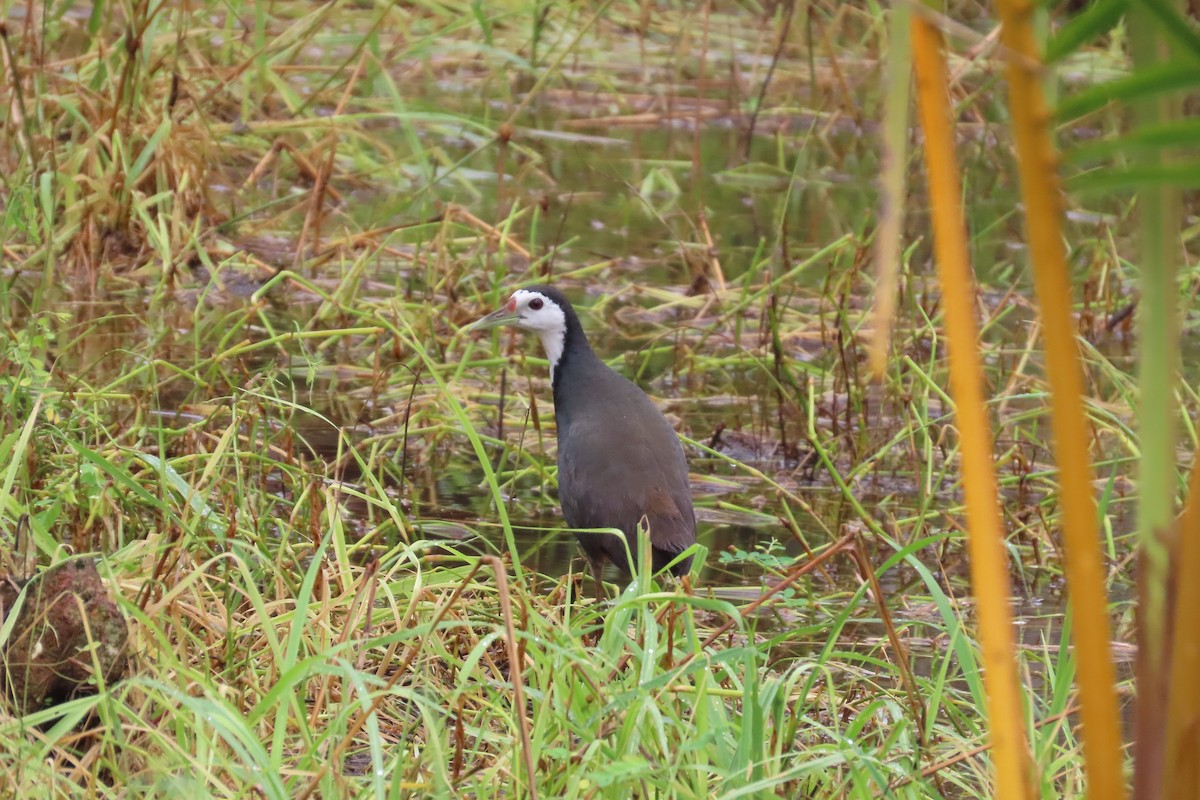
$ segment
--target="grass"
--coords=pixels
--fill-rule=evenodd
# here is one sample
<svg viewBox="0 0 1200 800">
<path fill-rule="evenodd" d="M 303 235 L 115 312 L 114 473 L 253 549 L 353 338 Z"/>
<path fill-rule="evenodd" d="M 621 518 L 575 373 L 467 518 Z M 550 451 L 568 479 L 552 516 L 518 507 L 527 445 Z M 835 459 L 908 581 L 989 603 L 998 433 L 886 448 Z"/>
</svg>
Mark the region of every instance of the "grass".
<svg viewBox="0 0 1200 800">
<path fill-rule="evenodd" d="M 133 636 L 127 677 L 53 708 L 0 716 L 0 789 L 15 796 L 196 796 L 986 797 L 994 792 L 971 596 L 966 579 L 958 464 L 937 284 L 922 269 L 929 256 L 926 199 L 912 198 L 892 356 L 881 384 L 870 384 L 866 364 L 877 155 L 869 132 L 884 108 L 878 87 L 888 25 L 878 8 L 815 2 L 806 20 L 756 5 L 451 3 L 371 6 L 98 4 L 90 17 L 64 5 L 4 4 L 5 85 L 21 89 L 3 114 L 0 302 L 5 332 L 0 360 L 0 571 L 19 577 L 75 554 L 96 554 Z M 690 591 L 641 579 L 608 606 L 574 601 L 570 535 L 555 530 L 553 426 L 544 360 L 529 341 L 462 331 L 517 284 L 550 278 L 578 298 L 598 352 L 660 399 L 687 439 L 707 561 Z M 960 64 L 961 133 L 973 251 L 985 283 L 978 302 L 1008 545 L 1023 634 L 1018 665 L 1040 789 L 1063 798 L 1083 794 L 1072 657 L 1058 551 L 1057 477 L 1048 457 L 1043 362 L 1031 336 L 1008 150 L 988 143 L 1004 98 L 992 88 L 1003 66 L 985 53 Z M 1131 360 L 1102 322 L 1124 305 L 1133 277 L 1125 203 L 1089 198 L 1072 224 L 1073 257 L 1096 345 L 1085 354 L 1112 596 L 1130 598 L 1128 493 L 1133 467 Z M 1111 608 L 1122 641 L 1132 630 L 1126 600 Z M 964 1 L 955 19 L 983 13 Z"/>
</svg>

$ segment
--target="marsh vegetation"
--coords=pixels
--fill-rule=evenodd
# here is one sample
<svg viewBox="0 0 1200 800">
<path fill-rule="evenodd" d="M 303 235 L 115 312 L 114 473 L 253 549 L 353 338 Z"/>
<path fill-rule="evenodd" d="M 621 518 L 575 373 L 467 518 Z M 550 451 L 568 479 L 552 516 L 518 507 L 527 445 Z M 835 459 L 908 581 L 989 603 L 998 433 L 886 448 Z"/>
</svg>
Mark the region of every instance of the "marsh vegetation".
<svg viewBox="0 0 1200 800">
<path fill-rule="evenodd" d="M 129 624 L 127 676 L 49 707 L 0 715 L 0 788 L 11 796 L 346 797 L 991 797 L 995 792 L 964 530 L 959 441 L 919 152 L 904 161 L 910 178 L 889 362 L 881 381 L 866 366 L 877 280 L 874 269 L 889 18 L 875 3 L 445 3 L 4 3 L 0 235 L 0 571 L 18 580 L 71 557 L 92 556 Z M 985 377 L 1036 785 L 1045 796 L 1081 796 L 1084 780 L 1059 531 L 1059 482 L 1049 445 L 1048 394 L 998 51 L 982 4 L 955 1 L 948 12 L 956 125 Z M 597 353 L 653 396 L 685 440 L 702 546 L 687 588 L 640 579 L 605 605 L 578 598 L 584 566 L 556 507 L 554 421 L 544 358 L 518 335 L 463 331 L 518 285 L 551 282 L 574 300 Z M 1131 316 L 1139 278 L 1128 195 L 1070 195 L 1066 225 L 1119 687 L 1131 685 L 1136 434 Z M 1118 32 L 1079 46 L 1052 83 L 1077 92 L 1130 68 Z M 1120 114 L 1099 112 L 1058 131 L 1066 143 L 1099 139 L 1123 128 Z M 1194 380 L 1177 385 L 1189 420 L 1197 409 Z"/>
</svg>

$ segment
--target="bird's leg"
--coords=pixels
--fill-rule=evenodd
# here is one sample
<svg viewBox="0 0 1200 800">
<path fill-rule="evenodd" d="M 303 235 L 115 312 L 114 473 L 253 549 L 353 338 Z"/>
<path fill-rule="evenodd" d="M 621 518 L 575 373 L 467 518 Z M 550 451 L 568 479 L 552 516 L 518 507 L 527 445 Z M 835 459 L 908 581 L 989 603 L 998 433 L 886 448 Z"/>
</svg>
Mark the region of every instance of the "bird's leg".
<svg viewBox="0 0 1200 800">
<path fill-rule="evenodd" d="M 602 577 L 603 561 L 599 559 L 594 559 L 590 558 L 588 559 L 594 581 L 595 598 L 598 605 L 605 599 L 604 595 Z"/>
</svg>

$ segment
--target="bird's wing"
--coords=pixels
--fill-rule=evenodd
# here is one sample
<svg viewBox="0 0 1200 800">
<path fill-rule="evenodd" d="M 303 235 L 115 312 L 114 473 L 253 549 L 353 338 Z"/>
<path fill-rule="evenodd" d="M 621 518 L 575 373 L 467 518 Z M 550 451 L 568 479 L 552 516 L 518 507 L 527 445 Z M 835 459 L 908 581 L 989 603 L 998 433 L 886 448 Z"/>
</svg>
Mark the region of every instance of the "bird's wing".
<svg viewBox="0 0 1200 800">
<path fill-rule="evenodd" d="M 651 488 L 645 498 L 642 521 L 650 533 L 655 549 L 677 554 L 688 548 L 695 540 L 695 530 L 694 515 L 689 497 L 687 497 L 684 509 L 664 486 L 656 485 Z"/>
<path fill-rule="evenodd" d="M 614 373 L 609 381 L 598 381 L 590 387 L 588 410 L 572 413 L 568 426 L 559 418 L 559 494 L 566 522 L 573 528 L 616 527 L 631 536 L 642 522 L 649 531 L 656 550 L 679 554 L 695 541 L 695 527 L 686 460 L 675 432 L 640 389 Z"/>
<path fill-rule="evenodd" d="M 632 535 L 640 524 L 648 530 L 657 549 L 675 553 L 681 552 L 694 542 L 694 516 L 688 486 L 672 486 L 665 474 L 627 469 L 618 457 L 601 464 L 591 463 L 586 478 L 569 458 L 560 462 L 558 479 L 560 499 L 565 519 L 572 528 L 616 527 Z"/>
</svg>

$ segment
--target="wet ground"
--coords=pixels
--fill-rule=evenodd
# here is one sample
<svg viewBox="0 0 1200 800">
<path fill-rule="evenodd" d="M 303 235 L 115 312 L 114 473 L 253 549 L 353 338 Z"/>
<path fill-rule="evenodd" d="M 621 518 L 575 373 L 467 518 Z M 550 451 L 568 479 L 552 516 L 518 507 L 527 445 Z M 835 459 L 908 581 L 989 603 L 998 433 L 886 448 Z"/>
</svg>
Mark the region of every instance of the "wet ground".
<svg viewBox="0 0 1200 800">
<path fill-rule="evenodd" d="M 9 308 L 38 291 L 58 313 L 58 337 L 82 338 L 53 358 L 57 372 L 114 389 L 152 353 L 158 375 L 153 416 L 170 432 L 203 425 L 237 388 L 269 380 L 273 393 L 314 411 L 264 421 L 265 430 L 286 432 L 293 452 L 334 465 L 328 478 L 361 487 L 364 478 L 345 450 L 385 442 L 381 485 L 404 504 L 415 535 L 444 538 L 466 553 L 503 548 L 481 467 L 465 438 L 444 427 L 431 381 L 411 373 L 377 336 L 349 335 L 321 348 L 294 341 L 224 359 L 239 342 L 358 323 L 317 296 L 325 291 L 350 308 L 379 310 L 398 298 L 441 314 L 433 347 L 454 372 L 454 389 L 480 428 L 508 444 L 491 448 L 526 565 L 553 577 L 579 565 L 574 541 L 560 530 L 551 479 L 541 466 L 554 464 L 548 383 L 536 342 L 507 334 L 470 337 L 459 329 L 529 277 L 555 281 L 575 298 L 597 352 L 649 391 L 686 436 L 716 453 L 689 448 L 701 542 L 710 549 L 701 583 L 728 589 L 761 586 L 807 546 L 815 549 L 858 521 L 808 444 L 808 414 L 862 503 L 870 505 L 895 539 L 873 551 L 880 560 L 918 535 L 945 535 L 938 552 L 925 553 L 942 581 L 965 595 L 965 568 L 954 513 L 930 514 L 929 497 L 954 508 L 956 475 L 943 447 L 918 452 L 914 424 L 953 427 L 936 393 L 920 392 L 917 418 L 907 377 L 881 388 L 866 381 L 862 342 L 869 331 L 870 248 L 879 158 L 869 130 L 848 115 L 770 114 L 748 139 L 746 117 L 717 102 L 663 106 L 626 97 L 613 117 L 595 120 L 603 98 L 583 91 L 554 93 L 533 105 L 503 156 L 451 116 L 421 133 L 451 166 L 439 175 L 413 175 L 410 185 L 345 187 L 333 208 L 361 230 L 387 231 L 366 270 L 349 272 L 344 256 L 306 264 L 302 281 L 268 279 L 294 264 L 302 215 L 275 217 L 269 230 L 249 220 L 216 230 L 208 240 L 214 258 L 178 265 L 166 291 L 133 273 L 93 276 L 88 286 L 39 287 L 35 273 L 8 273 Z M 1008 290 L 1025 286 L 1013 256 L 1021 251 L 1014 192 L 981 163 L 972 173 L 974 245 L 981 281 L 996 281 L 980 297 L 998 387 L 1023 351 L 1034 311 Z M 1063 606 L 1056 566 L 1016 528 L 1036 515 L 1049 459 L 1035 418 L 1044 401 L 1014 393 L 1004 403 L 998 453 L 1022 452 L 1023 475 L 1006 459 L 1018 593 L 1054 618 Z M 897 354 L 925 366 L 941 357 L 920 315 L 937 313 L 937 284 L 930 274 L 923 199 L 918 187 L 908 217 L 910 270 L 895 347 Z M 492 125 L 510 108 L 504 102 L 475 107 L 449 93 L 448 108 Z M 386 145 L 397 145 L 411 131 L 381 121 L 369 127 Z M 212 190 L 219 203 L 246 176 L 228 166 Z M 703 300 L 715 279 L 739 288 L 739 302 Z M 378 525 L 363 504 L 346 505 L 363 531 Z M 898 593 L 916 578 L 902 566 L 886 578 Z M 283 189 L 267 175 L 256 186 L 266 203 Z M 1128 463 L 1113 466 L 1117 497 L 1127 489 Z M 1114 332 L 1099 344 L 1121 360 L 1124 340 Z M 844 591 L 857 585 L 852 569 L 831 572 Z M 444 241 L 446 219 L 454 218 L 462 248 Z M 1119 503 L 1111 517 L 1118 535 L 1129 528 Z M 513 219 L 503 235 L 481 236 L 492 223 Z M 326 224 L 326 242 L 340 228 Z"/>
</svg>

